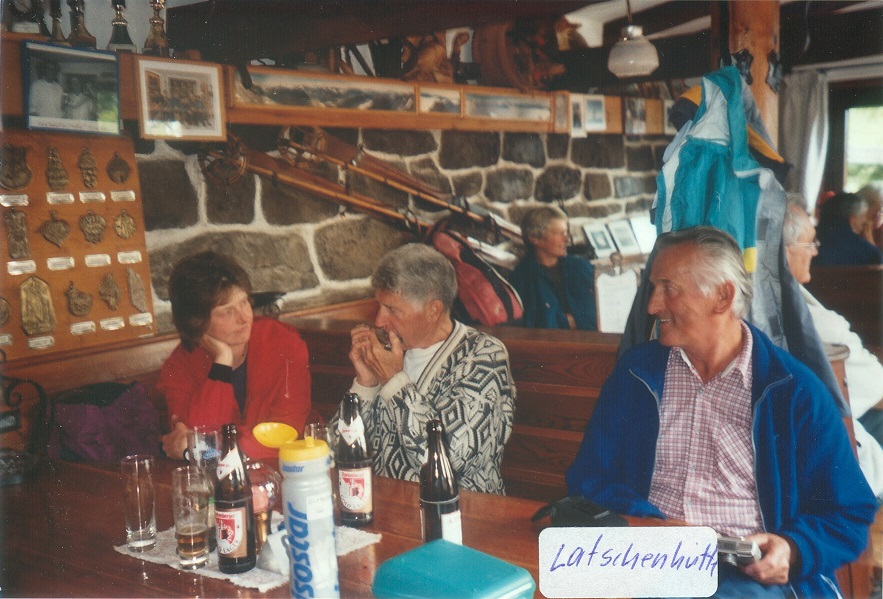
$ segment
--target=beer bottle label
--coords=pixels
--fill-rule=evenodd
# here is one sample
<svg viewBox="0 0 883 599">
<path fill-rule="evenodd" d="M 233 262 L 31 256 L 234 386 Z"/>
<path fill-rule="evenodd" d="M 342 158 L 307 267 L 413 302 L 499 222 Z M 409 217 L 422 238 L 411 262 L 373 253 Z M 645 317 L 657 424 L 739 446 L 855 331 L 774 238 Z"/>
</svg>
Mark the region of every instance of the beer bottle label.
<svg viewBox="0 0 883 599">
<path fill-rule="evenodd" d="M 235 470 L 243 467 L 242 461 L 238 449 L 233 449 L 219 460 L 217 468 L 217 477 L 218 481 L 222 480 Z"/>
<path fill-rule="evenodd" d="M 359 513 L 368 513 L 373 511 L 372 471 L 371 467 L 348 470 L 339 469 L 339 495 L 342 507 L 350 512 Z"/>
<path fill-rule="evenodd" d="M 446 514 L 441 514 L 441 520 L 442 538 L 451 542 L 462 545 L 462 535 L 461 512 L 459 510 Z"/>
<path fill-rule="evenodd" d="M 342 419 L 338 421 L 338 430 L 340 435 L 347 445 L 351 445 L 359 438 L 363 437 L 365 428 L 363 421 L 360 415 L 357 415 L 350 424 L 345 423 Z"/>
<path fill-rule="evenodd" d="M 217 549 L 220 554 L 233 558 L 247 557 L 248 551 L 246 540 L 247 509 L 243 507 L 229 510 L 216 510 L 217 540 Z"/>
</svg>

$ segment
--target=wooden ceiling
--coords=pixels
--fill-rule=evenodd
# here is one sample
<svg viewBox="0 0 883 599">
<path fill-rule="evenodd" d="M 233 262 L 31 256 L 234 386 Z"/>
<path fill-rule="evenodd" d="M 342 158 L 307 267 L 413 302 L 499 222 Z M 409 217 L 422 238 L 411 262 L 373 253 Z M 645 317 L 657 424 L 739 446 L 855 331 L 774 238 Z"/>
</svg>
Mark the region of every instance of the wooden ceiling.
<svg viewBox="0 0 883 599">
<path fill-rule="evenodd" d="M 559 16 L 602 1 L 598 0 L 212 0 L 166 10 L 171 47 L 199 49 L 204 59 L 237 64 L 264 58 L 284 62 L 285 57 L 309 50 L 355 45 L 455 28 Z M 825 63 L 883 54 L 883 2 L 853 2 L 814 0 L 782 3 L 780 11 L 780 55 L 786 71 L 796 65 Z M 663 79 L 697 76 L 711 69 L 720 37 L 710 29 L 686 35 L 655 39 L 662 65 L 652 78 Z M 712 23 L 726 23 L 727 1 L 672 0 L 632 14 L 634 23 L 642 26 L 646 35 L 657 34 L 678 25 L 710 15 Z M 574 50 L 561 59 L 576 76 L 559 83 L 559 87 L 579 91 L 591 81 L 611 81 L 605 67 L 607 53 L 626 21 L 625 17 L 604 24 L 604 47 Z"/>
</svg>

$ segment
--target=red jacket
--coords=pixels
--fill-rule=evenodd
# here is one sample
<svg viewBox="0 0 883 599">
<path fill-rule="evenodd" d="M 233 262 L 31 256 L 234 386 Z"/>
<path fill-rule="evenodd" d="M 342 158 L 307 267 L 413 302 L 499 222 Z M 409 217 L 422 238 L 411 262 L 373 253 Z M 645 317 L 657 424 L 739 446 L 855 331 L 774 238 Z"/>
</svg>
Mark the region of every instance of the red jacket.
<svg viewBox="0 0 883 599">
<path fill-rule="evenodd" d="M 245 413 L 241 414 L 235 398 L 232 384 L 207 378 L 213 362 L 207 353 L 198 347 L 190 353 L 179 344 L 161 368 L 158 389 L 165 394 L 169 417 L 176 415 L 186 426 L 237 424 L 241 449 L 252 459 L 278 457 L 278 450 L 263 447 L 253 438 L 252 429 L 258 423 L 270 421 L 288 423 L 301 433 L 306 419 L 311 410 L 310 390 L 311 382 L 307 347 L 295 329 L 274 319 L 255 318 L 249 342 L 246 366 L 247 370 L 247 395 Z"/>
</svg>

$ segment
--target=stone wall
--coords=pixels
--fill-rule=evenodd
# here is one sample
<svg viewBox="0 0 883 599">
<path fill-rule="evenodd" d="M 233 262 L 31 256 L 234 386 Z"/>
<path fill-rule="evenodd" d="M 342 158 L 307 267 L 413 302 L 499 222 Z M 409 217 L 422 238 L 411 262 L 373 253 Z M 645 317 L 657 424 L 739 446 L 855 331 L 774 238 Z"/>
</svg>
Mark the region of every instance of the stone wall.
<svg viewBox="0 0 883 599">
<path fill-rule="evenodd" d="M 230 186 L 218 185 L 202 175 L 196 148 L 191 144 L 140 142 L 136 149 L 142 189 L 147 241 L 159 333 L 173 330 L 166 287 L 170 269 L 179 258 L 207 248 L 234 254 L 250 273 L 255 291 L 283 291 L 282 311 L 319 306 L 370 296 L 369 278 L 379 255 L 413 239 L 411 235 L 379 220 L 350 211 L 343 213 L 335 203 L 250 172 Z M 655 179 L 668 138 L 602 135 L 577 138 L 556 134 L 429 131 L 349 130 L 329 130 L 345 140 L 443 190 L 466 197 L 470 204 L 484 206 L 517 225 L 526 209 L 544 203 L 558 204 L 569 214 L 575 245 L 586 245 L 581 225 L 591 221 L 605 221 L 648 213 L 655 191 Z M 408 207 L 427 220 L 434 220 L 445 211 L 347 170 L 344 174 L 325 162 L 316 172 L 332 181 L 348 183 L 350 189 L 398 208 Z M 275 127 L 247 127 L 236 131 L 250 148 L 278 156 Z M 508 242 L 503 247 L 518 254 L 522 248 Z"/>
</svg>

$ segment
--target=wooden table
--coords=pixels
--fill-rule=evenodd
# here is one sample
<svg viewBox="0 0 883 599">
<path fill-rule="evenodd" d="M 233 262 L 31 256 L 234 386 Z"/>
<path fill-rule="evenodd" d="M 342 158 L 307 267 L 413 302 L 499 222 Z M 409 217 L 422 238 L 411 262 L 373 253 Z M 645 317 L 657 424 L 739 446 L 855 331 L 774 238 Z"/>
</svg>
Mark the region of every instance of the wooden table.
<svg viewBox="0 0 883 599">
<path fill-rule="evenodd" d="M 118 597 L 223 597 L 288 596 L 287 584 L 263 594 L 219 580 L 136 559 L 116 552 L 112 547 L 125 542 L 120 476 L 115 464 L 95 465 L 52 462 L 43 465 L 21 484 L 0 488 L 0 540 L 0 596 L 84 597 L 89 596 Z M 417 483 L 375 477 L 375 522 L 365 530 L 382 534 L 382 541 L 339 558 L 341 594 L 345 597 L 369 597 L 375 570 L 383 561 L 421 544 Z M 538 583 L 538 534 L 543 526 L 531 523 L 529 518 L 542 504 L 535 501 L 463 491 L 461 497 L 464 544 L 526 568 Z M 170 470 L 180 464 L 160 458 L 157 464 L 157 528 L 162 531 L 171 527 Z"/>
</svg>

